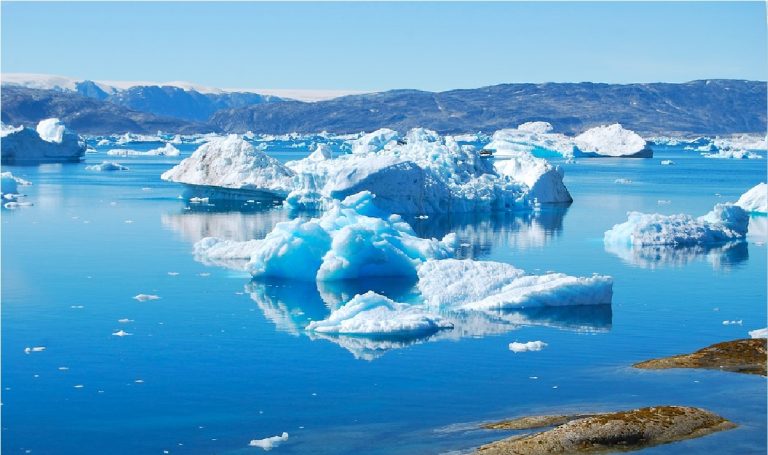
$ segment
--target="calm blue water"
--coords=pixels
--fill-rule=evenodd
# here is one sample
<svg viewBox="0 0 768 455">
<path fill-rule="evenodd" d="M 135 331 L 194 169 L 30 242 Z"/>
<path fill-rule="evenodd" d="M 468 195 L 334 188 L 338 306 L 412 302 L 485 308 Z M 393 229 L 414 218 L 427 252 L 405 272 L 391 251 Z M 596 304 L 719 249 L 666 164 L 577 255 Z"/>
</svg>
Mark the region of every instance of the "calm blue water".
<svg viewBox="0 0 768 455">
<path fill-rule="evenodd" d="M 761 377 L 699 370 L 639 371 L 629 367 L 638 360 L 690 351 L 724 340 L 747 337 L 747 331 L 766 326 L 766 218 L 756 219 L 749 242 L 731 249 L 623 258 L 604 250 L 601 235 L 614 224 L 624 221 L 628 210 L 704 214 L 718 201 L 731 201 L 766 177 L 766 160 L 707 160 L 679 149 L 657 148 L 654 160 L 584 160 L 565 165 L 567 185 L 576 201 L 566 209 L 549 209 L 537 215 L 456 216 L 412 221 L 419 234 L 437 236 L 456 231 L 464 245 L 460 256 L 509 262 L 532 272 L 552 270 L 581 275 L 599 272 L 615 278 L 613 306 L 503 313 L 461 322 L 456 330 L 412 343 L 382 340 L 309 338 L 301 329 L 307 321 L 327 316 L 327 303 L 370 287 L 405 300 L 413 296 L 411 283 L 375 282 L 316 287 L 283 281 L 251 282 L 248 276 L 195 261 L 192 243 L 209 235 L 241 240 L 261 237 L 289 215 L 280 209 L 253 213 L 190 211 L 178 197 L 182 189 L 158 178 L 180 158 L 117 158 L 130 172 L 87 172 L 79 165 L 4 168 L 35 183 L 24 189 L 34 207 L 2 212 L 2 444 L 3 453 L 191 453 L 250 454 L 263 452 L 247 442 L 287 432 L 291 435 L 274 453 L 434 453 L 467 449 L 508 434 L 475 429 L 478 422 L 532 413 L 623 409 L 648 405 L 669 404 L 703 406 L 740 424 L 737 430 L 647 450 L 648 454 L 714 451 L 725 454 L 766 453 L 766 380 Z M 508 343 L 535 340 L 549 343 L 541 352 L 511 353 Z M 284 146 L 269 151 L 283 160 L 301 156 L 306 150 Z M 159 295 L 161 300 L 139 302 L 131 298 L 140 293 Z M 88 164 L 110 158 L 101 153 L 86 156 Z M 25 347 L 46 346 L 46 351 L 24 354 Z M 676 166 L 660 166 L 660 159 L 674 159 Z M 723 325 L 723 320 L 743 320 L 742 325 Z M 614 184 L 617 178 L 630 179 L 632 184 Z M 121 328 L 132 336 L 111 336 Z M 195 147 L 182 145 L 183 156 Z"/>
</svg>

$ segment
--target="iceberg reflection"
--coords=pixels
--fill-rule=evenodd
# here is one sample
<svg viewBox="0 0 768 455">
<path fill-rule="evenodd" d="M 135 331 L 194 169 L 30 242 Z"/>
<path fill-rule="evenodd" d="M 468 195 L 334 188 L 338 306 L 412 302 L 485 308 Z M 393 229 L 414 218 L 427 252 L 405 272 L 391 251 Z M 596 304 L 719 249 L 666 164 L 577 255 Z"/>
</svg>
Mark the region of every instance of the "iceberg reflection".
<svg viewBox="0 0 768 455">
<path fill-rule="evenodd" d="M 161 221 L 164 226 L 180 234 L 182 239 L 191 243 L 195 243 L 206 237 L 216 237 L 224 240 L 241 241 L 264 238 L 278 222 L 289 220 L 289 215 L 285 210 L 268 208 L 255 209 L 250 212 L 232 211 L 217 211 L 210 207 L 205 210 L 193 210 L 176 213 L 166 213 L 161 216 Z"/>
<path fill-rule="evenodd" d="M 674 267 L 681 267 L 698 260 L 706 260 L 716 269 L 730 268 L 746 261 L 749 257 L 747 241 L 736 241 L 718 245 L 699 245 L 680 247 L 669 245 L 641 246 L 627 246 L 612 244 L 605 244 L 605 251 L 618 256 L 622 261 L 638 267 L 652 269 L 663 266 Z"/>
</svg>

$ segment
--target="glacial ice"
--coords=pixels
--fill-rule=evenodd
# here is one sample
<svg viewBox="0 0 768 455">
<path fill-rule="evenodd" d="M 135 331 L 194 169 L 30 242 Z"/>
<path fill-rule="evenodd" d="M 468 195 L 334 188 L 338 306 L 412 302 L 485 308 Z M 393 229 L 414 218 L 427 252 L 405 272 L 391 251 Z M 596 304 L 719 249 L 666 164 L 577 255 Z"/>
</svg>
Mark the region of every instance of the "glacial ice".
<svg viewBox="0 0 768 455">
<path fill-rule="evenodd" d="M 751 338 L 768 338 L 768 328 L 761 328 L 763 329 L 759 329 L 753 330 L 748 332 Z"/>
<path fill-rule="evenodd" d="M 540 203 L 568 203 L 574 201 L 563 183 L 564 171 L 560 166 L 554 166 L 544 159 L 534 157 L 530 152 L 518 152 L 508 156 L 506 160 L 496 160 L 495 166 L 499 173 L 510 177 L 514 180 L 521 182 L 528 186 L 527 196 Z"/>
<path fill-rule="evenodd" d="M 284 432 L 278 436 L 274 436 L 262 439 L 252 440 L 250 441 L 249 446 L 254 447 L 258 447 L 268 451 L 284 442 L 288 440 L 289 436 L 288 432 Z"/>
<path fill-rule="evenodd" d="M 180 156 L 180 151 L 170 143 L 167 143 L 163 146 L 145 152 L 128 149 L 112 149 L 107 151 L 107 155 L 112 156 Z"/>
<path fill-rule="evenodd" d="M 85 142 L 80 139 L 78 135 L 66 129 L 64 125 L 56 118 L 52 118 L 40 121 L 35 130 L 24 127 L 12 127 L 3 125 L 1 129 L 2 133 L 1 154 L 3 164 L 30 164 L 60 162 L 78 162 L 85 153 L 86 147 Z"/>
<path fill-rule="evenodd" d="M 200 146 L 190 157 L 186 158 L 173 168 L 160 176 L 164 180 L 190 185 L 239 190 L 251 190 L 268 193 L 274 196 L 285 197 L 293 188 L 294 172 L 236 135 L 230 135 L 226 137 L 213 139 Z"/>
<path fill-rule="evenodd" d="M 768 184 L 763 182 L 752 188 L 742 195 L 735 204 L 748 212 L 768 214 Z"/>
<path fill-rule="evenodd" d="M 6 209 L 13 209 L 19 207 L 34 205 L 29 202 L 18 202 L 18 199 L 24 197 L 19 192 L 18 186 L 24 186 L 31 185 L 31 182 L 14 176 L 11 172 L 2 172 L 0 175 L 0 202 Z"/>
<path fill-rule="evenodd" d="M 114 162 L 106 161 L 101 162 L 103 163 L 86 166 L 85 169 L 91 171 L 118 171 L 129 170 L 129 168 L 118 163 Z"/>
<path fill-rule="evenodd" d="M 446 322 L 438 315 L 427 313 L 421 306 L 398 303 L 382 295 L 370 291 L 361 295 L 356 295 L 353 299 L 334 311 L 325 320 L 309 322 L 306 331 L 329 334 L 341 334 L 401 336 L 413 336 L 418 337 L 431 334 L 439 330 L 453 328 L 452 324 Z"/>
<path fill-rule="evenodd" d="M 399 132 L 387 128 L 383 128 L 364 135 L 357 139 L 351 142 L 352 149 L 352 153 L 357 154 L 362 154 L 375 153 L 384 150 L 385 148 L 395 146 L 400 138 Z"/>
<path fill-rule="evenodd" d="M 509 350 L 516 353 L 526 352 L 533 351 L 541 351 L 548 344 L 541 341 L 531 341 L 524 343 L 518 342 L 514 342 L 509 344 Z"/>
<path fill-rule="evenodd" d="M 762 159 L 763 157 L 756 153 L 744 149 L 722 148 L 712 153 L 702 153 L 703 158 L 716 159 Z"/>
<path fill-rule="evenodd" d="M 494 158 L 503 158 L 510 153 L 524 151 L 544 155 L 557 154 L 567 158 L 573 158 L 575 145 L 573 138 L 562 134 L 550 132 L 552 127 L 548 122 L 527 122 L 514 129 L 503 129 L 495 132 L 490 143 L 486 144 L 483 149 L 494 151 Z"/>
<path fill-rule="evenodd" d="M 616 248 L 642 247 L 656 245 L 689 246 L 711 244 L 721 244 L 730 241 L 743 239 L 746 235 L 750 216 L 741 207 L 731 204 L 717 204 L 712 211 L 701 217 L 694 218 L 686 214 L 671 215 L 647 214 L 636 212 L 628 212 L 628 221 L 616 225 L 611 229 L 605 232 L 604 243 Z"/>
<path fill-rule="evenodd" d="M 211 238 L 203 239 L 194 246 L 197 257 L 214 262 L 247 260 L 246 269 L 255 277 L 284 277 L 314 281 L 329 281 L 370 276 L 416 276 L 416 266 L 427 259 L 448 257 L 454 251 L 455 235 L 448 235 L 442 240 L 417 238 L 408 224 L 398 215 L 388 215 L 374 205 L 375 196 L 368 192 L 362 192 L 338 202 L 320 217 L 307 220 L 298 219 L 280 223 L 263 239 L 244 242 L 224 241 Z"/>
<path fill-rule="evenodd" d="M 652 157 L 652 152 L 647 146 L 646 141 L 633 131 L 623 128 L 621 124 L 617 124 L 599 126 L 588 130 L 575 137 L 575 142 L 582 156 L 601 157 L 633 157 L 648 158 Z"/>
<path fill-rule="evenodd" d="M 521 124 L 517 127 L 518 130 L 533 133 L 542 134 L 546 134 L 552 132 L 553 126 L 549 122 L 539 121 L 534 121 Z"/>
<path fill-rule="evenodd" d="M 547 273 L 543 275 L 529 275 L 509 264 L 496 262 L 452 259 L 426 261 L 420 266 L 418 272 L 418 288 L 425 302 L 428 307 L 457 310 L 494 310 L 512 308 L 546 306 L 606 304 L 611 302 L 613 281 L 611 277 L 597 275 L 590 277 L 574 277 L 559 273 Z"/>
</svg>

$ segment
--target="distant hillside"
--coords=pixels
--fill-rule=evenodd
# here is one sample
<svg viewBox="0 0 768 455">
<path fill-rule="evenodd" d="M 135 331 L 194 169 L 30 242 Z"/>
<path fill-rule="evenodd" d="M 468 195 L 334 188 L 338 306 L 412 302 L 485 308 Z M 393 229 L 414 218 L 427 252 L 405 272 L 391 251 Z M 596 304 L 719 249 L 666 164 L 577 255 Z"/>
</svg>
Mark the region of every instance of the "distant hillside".
<svg viewBox="0 0 768 455">
<path fill-rule="evenodd" d="M 120 89 L 89 81 L 73 82 L 65 88 L 57 87 L 45 90 L 6 85 L 2 86 L 2 121 L 13 124 L 30 124 L 51 116 L 58 116 L 77 131 L 90 134 L 132 132 L 243 132 L 275 133 L 327 131 L 337 133 L 368 131 L 383 127 L 404 131 L 413 127 L 425 127 L 445 133 L 484 131 L 489 132 L 536 120 L 549 121 L 558 132 L 577 133 L 596 125 L 618 122 L 644 135 L 669 134 L 716 135 L 735 133 L 766 133 L 767 90 L 765 82 L 733 80 L 708 80 L 679 84 L 661 83 L 627 85 L 587 83 L 505 84 L 474 89 L 455 90 L 437 93 L 413 90 L 400 90 L 348 96 L 316 102 L 282 100 L 253 93 L 206 93 L 177 86 L 138 86 Z"/>
<path fill-rule="evenodd" d="M 210 131 L 214 128 L 204 124 L 171 117 L 163 117 L 148 113 L 135 111 L 116 104 L 84 96 L 77 93 L 52 90 L 42 90 L 8 86 L 3 86 L 0 112 L 2 121 L 8 124 L 17 125 L 22 124 L 30 126 L 45 118 L 58 117 L 69 127 L 80 133 L 91 134 L 100 134 L 132 132 L 139 133 L 155 133 L 160 130 L 170 132 L 189 133 Z"/>
<path fill-rule="evenodd" d="M 387 127 L 400 130 L 421 126 L 444 132 L 492 131 L 515 126 L 526 121 L 543 120 L 552 123 L 557 131 L 575 133 L 599 124 L 618 122 L 643 134 L 681 133 L 700 134 L 724 134 L 738 132 L 766 133 L 766 83 L 740 80 L 708 80 L 680 84 L 662 83 L 625 85 L 588 83 L 505 84 L 475 89 L 457 90 L 437 93 L 412 90 L 396 90 L 379 93 L 348 96 L 314 103 L 291 102 L 256 105 L 243 108 L 223 110 L 213 115 L 209 122 L 225 131 L 234 132 L 254 131 L 276 133 L 325 131 L 343 133 Z"/>
</svg>

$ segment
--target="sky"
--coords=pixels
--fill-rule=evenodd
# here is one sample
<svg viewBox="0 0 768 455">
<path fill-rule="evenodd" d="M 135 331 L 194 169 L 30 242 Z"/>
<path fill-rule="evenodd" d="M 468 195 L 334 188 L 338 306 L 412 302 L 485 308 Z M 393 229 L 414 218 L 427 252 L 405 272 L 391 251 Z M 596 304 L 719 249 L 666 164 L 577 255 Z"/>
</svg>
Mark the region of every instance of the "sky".
<svg viewBox="0 0 768 455">
<path fill-rule="evenodd" d="M 696 79 L 723 78 L 767 80 L 768 58 L 765 3 L 573 2 L 453 3 L 297 3 L 217 3 L 191 2 L 54 3 L 1 1 L 1 72 L 45 73 L 95 80 L 188 81 L 212 87 L 234 88 L 315 89 L 371 91 L 404 88 L 439 91 L 457 88 L 470 88 L 509 82 L 682 82 Z"/>
</svg>

